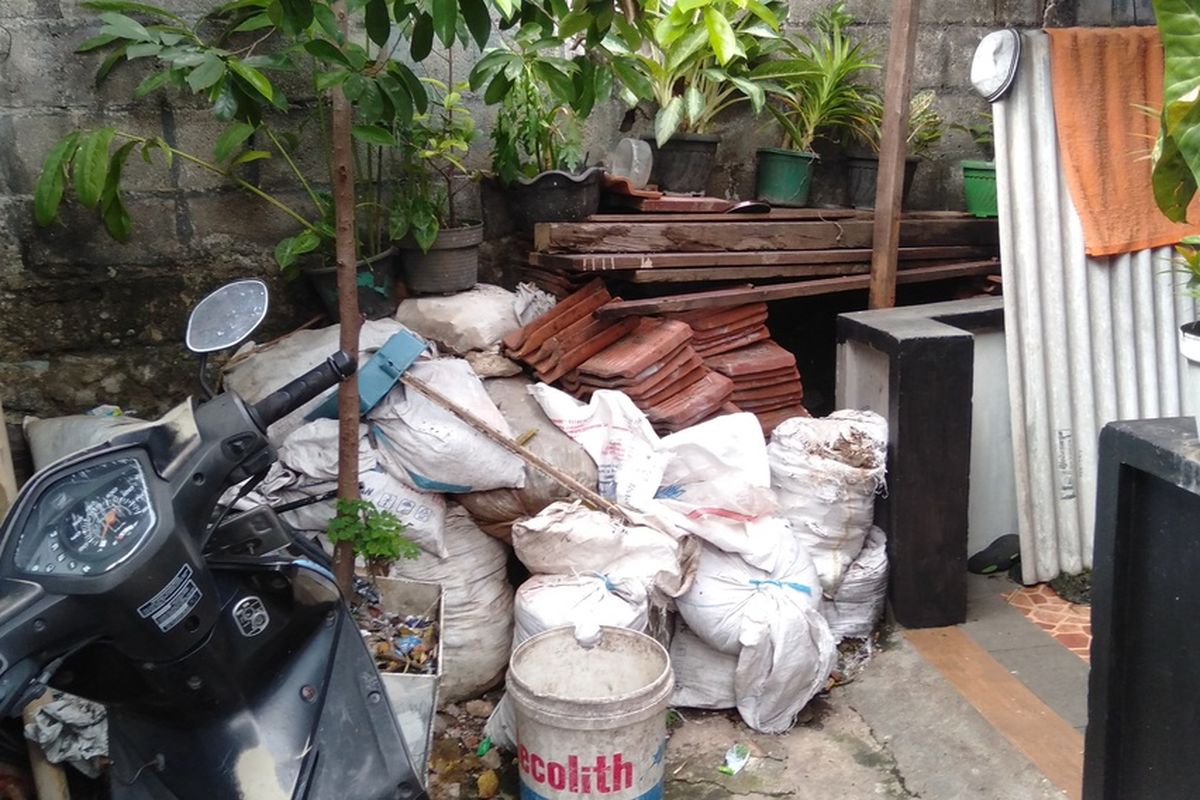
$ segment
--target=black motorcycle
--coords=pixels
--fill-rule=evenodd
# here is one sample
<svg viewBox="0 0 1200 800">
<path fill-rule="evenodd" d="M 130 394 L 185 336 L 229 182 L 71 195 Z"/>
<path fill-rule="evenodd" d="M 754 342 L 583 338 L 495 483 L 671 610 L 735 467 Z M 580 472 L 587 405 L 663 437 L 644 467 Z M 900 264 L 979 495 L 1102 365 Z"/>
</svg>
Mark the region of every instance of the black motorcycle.
<svg viewBox="0 0 1200 800">
<path fill-rule="evenodd" d="M 265 434 L 268 426 L 355 372 L 355 358 L 342 352 L 252 406 L 228 391 L 198 405 L 189 400 L 156 422 L 124 431 L 109 441 L 61 460 L 36 474 L 21 491 L 0 532 L 0 716 L 16 715 L 49 685 L 108 706 L 111 765 L 106 777 L 113 800 L 362 800 L 427 797 L 371 657 L 329 571 L 328 555 L 316 545 L 292 534 L 267 506 L 236 514 L 218 502 L 230 487 L 264 474 L 276 458 Z M 215 292 L 198 306 L 189 323 L 188 346 L 197 353 L 216 352 L 245 339 L 266 314 L 266 286 L 256 281 L 239 281 Z"/>
</svg>

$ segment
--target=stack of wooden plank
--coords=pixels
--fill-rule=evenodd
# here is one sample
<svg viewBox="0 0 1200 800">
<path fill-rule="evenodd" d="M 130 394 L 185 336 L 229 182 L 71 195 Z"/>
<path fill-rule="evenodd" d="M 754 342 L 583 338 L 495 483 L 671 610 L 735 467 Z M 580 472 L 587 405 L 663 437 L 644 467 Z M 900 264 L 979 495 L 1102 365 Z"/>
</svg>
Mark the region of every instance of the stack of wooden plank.
<svg viewBox="0 0 1200 800">
<path fill-rule="evenodd" d="M 590 278 L 600 276 L 611 282 L 646 286 L 642 291 L 676 292 L 681 284 L 718 284 L 753 281 L 759 288 L 775 290 L 763 300 L 863 289 L 868 286 L 874 221 L 869 211 L 815 209 L 779 209 L 766 214 L 603 214 L 575 223 L 545 223 L 536 225 L 533 250 L 520 274 L 561 298 L 571 294 Z M 999 273 L 997 221 L 982 220 L 953 212 L 925 212 L 906 215 L 901 223 L 898 282 L 902 284 Z"/>
</svg>

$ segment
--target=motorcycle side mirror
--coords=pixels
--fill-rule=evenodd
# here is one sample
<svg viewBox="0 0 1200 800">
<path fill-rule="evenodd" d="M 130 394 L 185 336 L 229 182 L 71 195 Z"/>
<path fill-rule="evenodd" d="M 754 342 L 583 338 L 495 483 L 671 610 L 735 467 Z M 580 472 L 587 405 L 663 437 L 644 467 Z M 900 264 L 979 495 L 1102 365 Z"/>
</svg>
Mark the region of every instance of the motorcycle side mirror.
<svg viewBox="0 0 1200 800">
<path fill-rule="evenodd" d="M 263 281 L 256 279 L 245 279 L 232 282 L 219 288 L 201 300 L 192 311 L 189 317 L 185 340 L 188 349 L 199 356 L 234 347 L 246 339 L 264 321 L 268 308 L 268 288 Z"/>
</svg>

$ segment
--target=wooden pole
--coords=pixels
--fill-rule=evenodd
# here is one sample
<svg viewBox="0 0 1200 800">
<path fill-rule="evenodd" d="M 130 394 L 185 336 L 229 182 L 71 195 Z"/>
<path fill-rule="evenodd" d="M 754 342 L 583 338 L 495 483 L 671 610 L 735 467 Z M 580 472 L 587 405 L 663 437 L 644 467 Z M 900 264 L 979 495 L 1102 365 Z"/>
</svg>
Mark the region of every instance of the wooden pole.
<svg viewBox="0 0 1200 800">
<path fill-rule="evenodd" d="M 17 492 L 17 487 L 10 445 L 5 424 L 3 406 L 0 402 L 0 520 L 4 515 L 15 499 Z"/>
<path fill-rule="evenodd" d="M 919 10 L 919 0 L 894 0 L 886 72 L 884 109 L 879 154 L 878 177 L 872 245 L 873 249 L 869 301 L 869 308 L 889 308 L 895 305 L 896 276 L 903 183 L 907 143 L 911 80 L 914 63 Z"/>
<path fill-rule="evenodd" d="M 331 88 L 331 162 L 335 216 L 335 242 L 338 303 L 340 322 L 340 350 L 358 355 L 361 323 L 358 300 L 356 265 L 357 261 L 357 241 L 355 219 L 355 195 L 351 131 L 352 111 L 340 84 Z M 340 499 L 353 500 L 359 497 L 358 459 L 360 403 L 356 374 L 340 384 L 338 396 L 339 437 L 338 442 L 338 495 Z M 344 597 L 351 599 L 353 585 L 354 555 L 352 542 L 342 541 L 335 546 L 333 570 Z M 344 35 L 348 28 L 345 0 L 339 0 L 332 5 L 338 24 Z"/>
</svg>

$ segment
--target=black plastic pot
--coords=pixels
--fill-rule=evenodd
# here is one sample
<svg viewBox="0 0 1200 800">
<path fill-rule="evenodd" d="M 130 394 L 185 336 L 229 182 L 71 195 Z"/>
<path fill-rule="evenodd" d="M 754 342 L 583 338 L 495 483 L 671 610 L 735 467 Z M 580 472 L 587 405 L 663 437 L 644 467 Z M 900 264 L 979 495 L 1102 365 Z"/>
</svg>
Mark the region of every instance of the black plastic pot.
<svg viewBox="0 0 1200 800">
<path fill-rule="evenodd" d="M 393 247 L 381 253 L 358 262 L 358 298 L 360 311 L 369 319 L 378 319 L 390 316 L 396 311 L 397 303 L 394 298 L 394 258 L 397 250 Z M 333 322 L 340 322 L 337 286 L 336 265 L 322 265 L 313 267 L 303 267 L 302 272 L 307 275 L 328 315 Z"/>
<path fill-rule="evenodd" d="M 876 195 L 878 170 L 878 156 L 856 156 L 852 155 L 847 158 L 848 173 L 847 177 L 848 189 L 848 202 L 854 208 L 873 209 Z M 904 181 L 902 191 L 902 207 L 907 200 L 920 158 L 915 156 L 907 156 L 905 166 Z"/>
<path fill-rule="evenodd" d="M 509 201 L 508 210 L 517 226 L 529 232 L 537 222 L 577 221 L 598 212 L 600 203 L 603 171 L 602 167 L 591 167 L 578 174 L 557 170 L 542 172 L 532 178 L 522 178 L 505 188 Z"/>
<path fill-rule="evenodd" d="M 706 192 L 709 179 L 715 165 L 720 136 L 705 134 L 675 134 L 659 149 L 653 136 L 642 137 L 650 145 L 653 161 L 650 181 L 661 190 L 679 193 L 702 194 Z"/>
<path fill-rule="evenodd" d="M 478 283 L 479 247 L 483 239 L 483 223 L 474 222 L 461 227 L 441 230 L 428 252 L 423 252 L 410 235 L 397 243 L 402 259 L 404 280 L 410 291 L 419 294 L 449 294 L 468 290 Z"/>
</svg>

